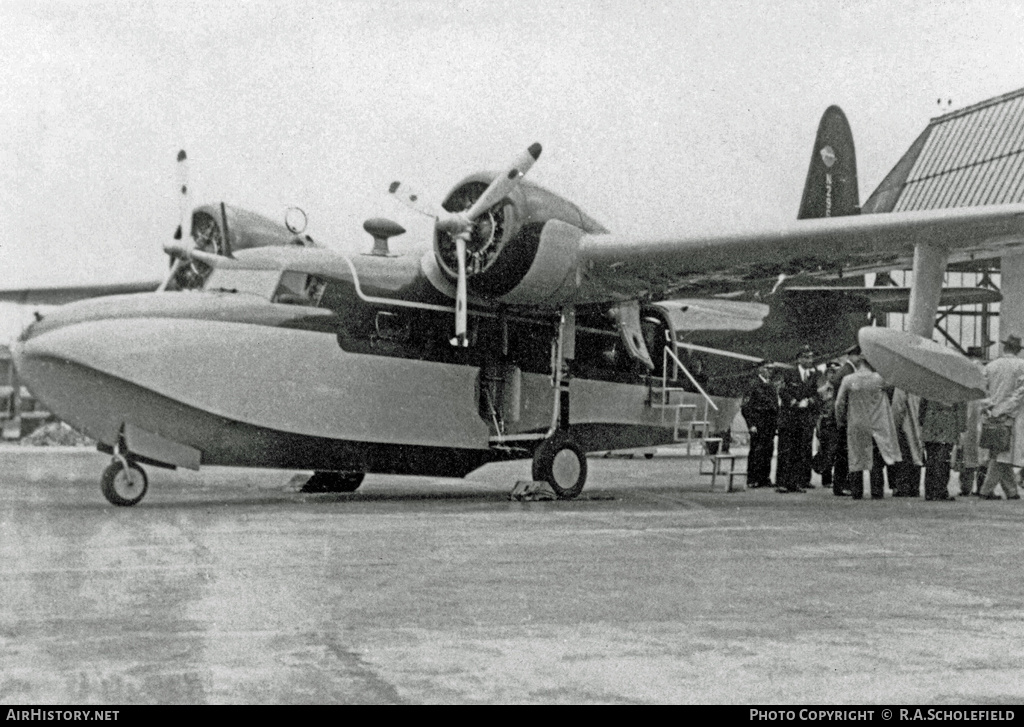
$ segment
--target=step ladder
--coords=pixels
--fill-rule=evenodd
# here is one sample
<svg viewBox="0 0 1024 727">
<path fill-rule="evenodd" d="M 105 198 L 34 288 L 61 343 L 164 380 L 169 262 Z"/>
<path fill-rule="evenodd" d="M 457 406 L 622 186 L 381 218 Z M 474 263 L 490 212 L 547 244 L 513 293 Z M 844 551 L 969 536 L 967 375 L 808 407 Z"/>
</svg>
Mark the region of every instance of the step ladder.
<svg viewBox="0 0 1024 727">
<path fill-rule="evenodd" d="M 743 477 L 746 482 L 747 470 L 737 470 L 738 462 L 747 460 L 748 455 L 735 453 L 722 453 L 721 448 L 723 442 L 722 438 L 710 437 L 703 440 L 704 451 L 699 468 L 699 474 L 711 477 L 710 491 L 714 491 L 717 478 L 721 475 L 727 482 L 726 492 L 734 492 L 734 481 L 736 477 Z"/>
<path fill-rule="evenodd" d="M 21 438 L 22 425 L 20 416 L 16 416 L 10 418 L 4 419 L 2 425 L 2 439 L 6 441 L 13 441 Z"/>
</svg>

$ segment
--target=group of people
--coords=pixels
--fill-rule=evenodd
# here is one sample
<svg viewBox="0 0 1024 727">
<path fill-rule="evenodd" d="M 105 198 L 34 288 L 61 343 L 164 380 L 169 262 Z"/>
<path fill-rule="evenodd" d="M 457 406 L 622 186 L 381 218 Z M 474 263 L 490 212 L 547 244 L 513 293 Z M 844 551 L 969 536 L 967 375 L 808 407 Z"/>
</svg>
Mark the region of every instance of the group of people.
<svg viewBox="0 0 1024 727">
<path fill-rule="evenodd" d="M 748 487 L 775 487 L 778 493 L 801 493 L 812 487 L 812 471 L 819 473 L 823 487 L 831 486 L 834 495 L 864 498 L 864 473 L 868 473 L 870 498 L 883 498 L 886 475 L 894 497 L 918 497 L 923 469 L 925 500 L 952 501 L 948 486 L 954 466 L 960 473 L 960 494 L 1000 500 L 995 488 L 1001 487 L 1008 499 L 1019 499 L 1014 468 L 1024 466 L 1024 361 L 1020 336 L 1012 335 L 1002 342 L 1003 354 L 985 366 L 983 347 L 970 347 L 967 353 L 985 375 L 988 397 L 963 404 L 924 399 L 886 383 L 857 349 L 823 367 L 814 366 L 815 354 L 808 346 L 801 350 L 795 367 L 786 367 L 775 377 L 771 366 L 762 365 L 742 402 L 741 411 L 749 429 Z M 982 448 L 980 438 L 983 423 L 1007 429 L 1009 443 L 999 451 Z M 777 434 L 778 444 L 775 484 L 770 478 Z"/>
</svg>

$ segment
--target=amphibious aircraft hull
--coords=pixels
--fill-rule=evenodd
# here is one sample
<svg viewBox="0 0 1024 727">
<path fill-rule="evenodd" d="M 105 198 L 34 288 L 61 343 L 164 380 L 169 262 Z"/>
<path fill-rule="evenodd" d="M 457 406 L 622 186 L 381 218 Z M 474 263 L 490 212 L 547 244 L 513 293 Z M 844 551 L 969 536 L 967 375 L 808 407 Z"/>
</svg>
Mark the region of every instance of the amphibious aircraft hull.
<svg viewBox="0 0 1024 727">
<path fill-rule="evenodd" d="M 128 318 L 82 318 L 27 337 L 14 347 L 18 370 L 29 388 L 59 417 L 109 450 L 122 441 L 139 461 L 175 466 L 221 465 L 461 476 L 491 460 L 529 456 L 539 439 L 521 439 L 522 434 L 543 434 L 551 425 L 554 396 L 549 375 L 523 373 L 516 409 L 503 423 L 500 438 L 480 408 L 480 367 L 344 351 L 333 332 L 248 322 L 159 316 L 159 305 L 147 314 Z M 676 434 L 674 412 L 650 405 L 659 397 L 646 386 L 578 378 L 571 381 L 570 431 L 585 451 L 672 443 Z M 718 399 L 724 429 L 735 413 L 735 402 Z M 295 307 L 267 306 L 294 311 Z"/>
</svg>

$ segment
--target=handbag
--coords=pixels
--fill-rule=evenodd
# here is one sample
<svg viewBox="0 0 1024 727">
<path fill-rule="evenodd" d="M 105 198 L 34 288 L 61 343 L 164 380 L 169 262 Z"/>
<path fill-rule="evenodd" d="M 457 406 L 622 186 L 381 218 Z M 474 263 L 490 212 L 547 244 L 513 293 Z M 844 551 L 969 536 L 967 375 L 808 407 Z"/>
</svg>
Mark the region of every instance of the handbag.
<svg viewBox="0 0 1024 727">
<path fill-rule="evenodd" d="M 980 447 L 988 449 L 991 454 L 996 454 L 1010 450 L 1011 427 L 997 421 L 990 421 L 982 424 L 979 442 Z"/>
</svg>

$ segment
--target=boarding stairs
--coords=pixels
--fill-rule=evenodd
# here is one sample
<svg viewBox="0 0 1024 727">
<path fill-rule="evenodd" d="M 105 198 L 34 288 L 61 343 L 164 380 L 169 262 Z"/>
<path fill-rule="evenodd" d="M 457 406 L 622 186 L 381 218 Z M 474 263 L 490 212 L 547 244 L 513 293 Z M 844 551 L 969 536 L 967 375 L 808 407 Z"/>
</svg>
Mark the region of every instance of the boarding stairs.
<svg viewBox="0 0 1024 727">
<path fill-rule="evenodd" d="M 671 348 L 667 345 L 663 349 L 662 377 L 651 380 L 650 406 L 661 410 L 663 424 L 672 417 L 673 439 L 677 442 L 685 442 L 685 452 L 688 457 L 697 456 L 701 458 L 699 474 L 711 476 L 711 488 L 713 491 L 718 477 L 723 477 L 727 484 L 727 491 L 732 491 L 736 476 L 746 478 L 746 471 L 737 469 L 737 461 L 746 459 L 746 455 L 721 452 L 722 438 L 712 436 L 709 410 L 718 411 L 718 407 Z M 679 386 L 673 386 L 670 382 L 678 381 L 682 372 L 701 396 L 701 404 L 686 403 L 682 401 L 686 388 Z"/>
<path fill-rule="evenodd" d="M 650 398 L 652 408 L 661 409 L 663 425 L 671 416 L 674 442 L 686 442 L 686 455 L 692 455 L 694 446 L 699 446 L 703 450 L 712 449 L 715 442 L 721 445 L 721 439 L 712 437 L 709 409 L 718 410 L 711 398 L 700 385 L 675 353 L 669 346 L 664 346 L 663 351 L 662 375 L 652 380 Z M 671 382 L 678 381 L 680 373 L 684 374 L 703 399 L 700 404 L 682 402 L 686 390 L 683 386 L 672 386 Z"/>
</svg>

